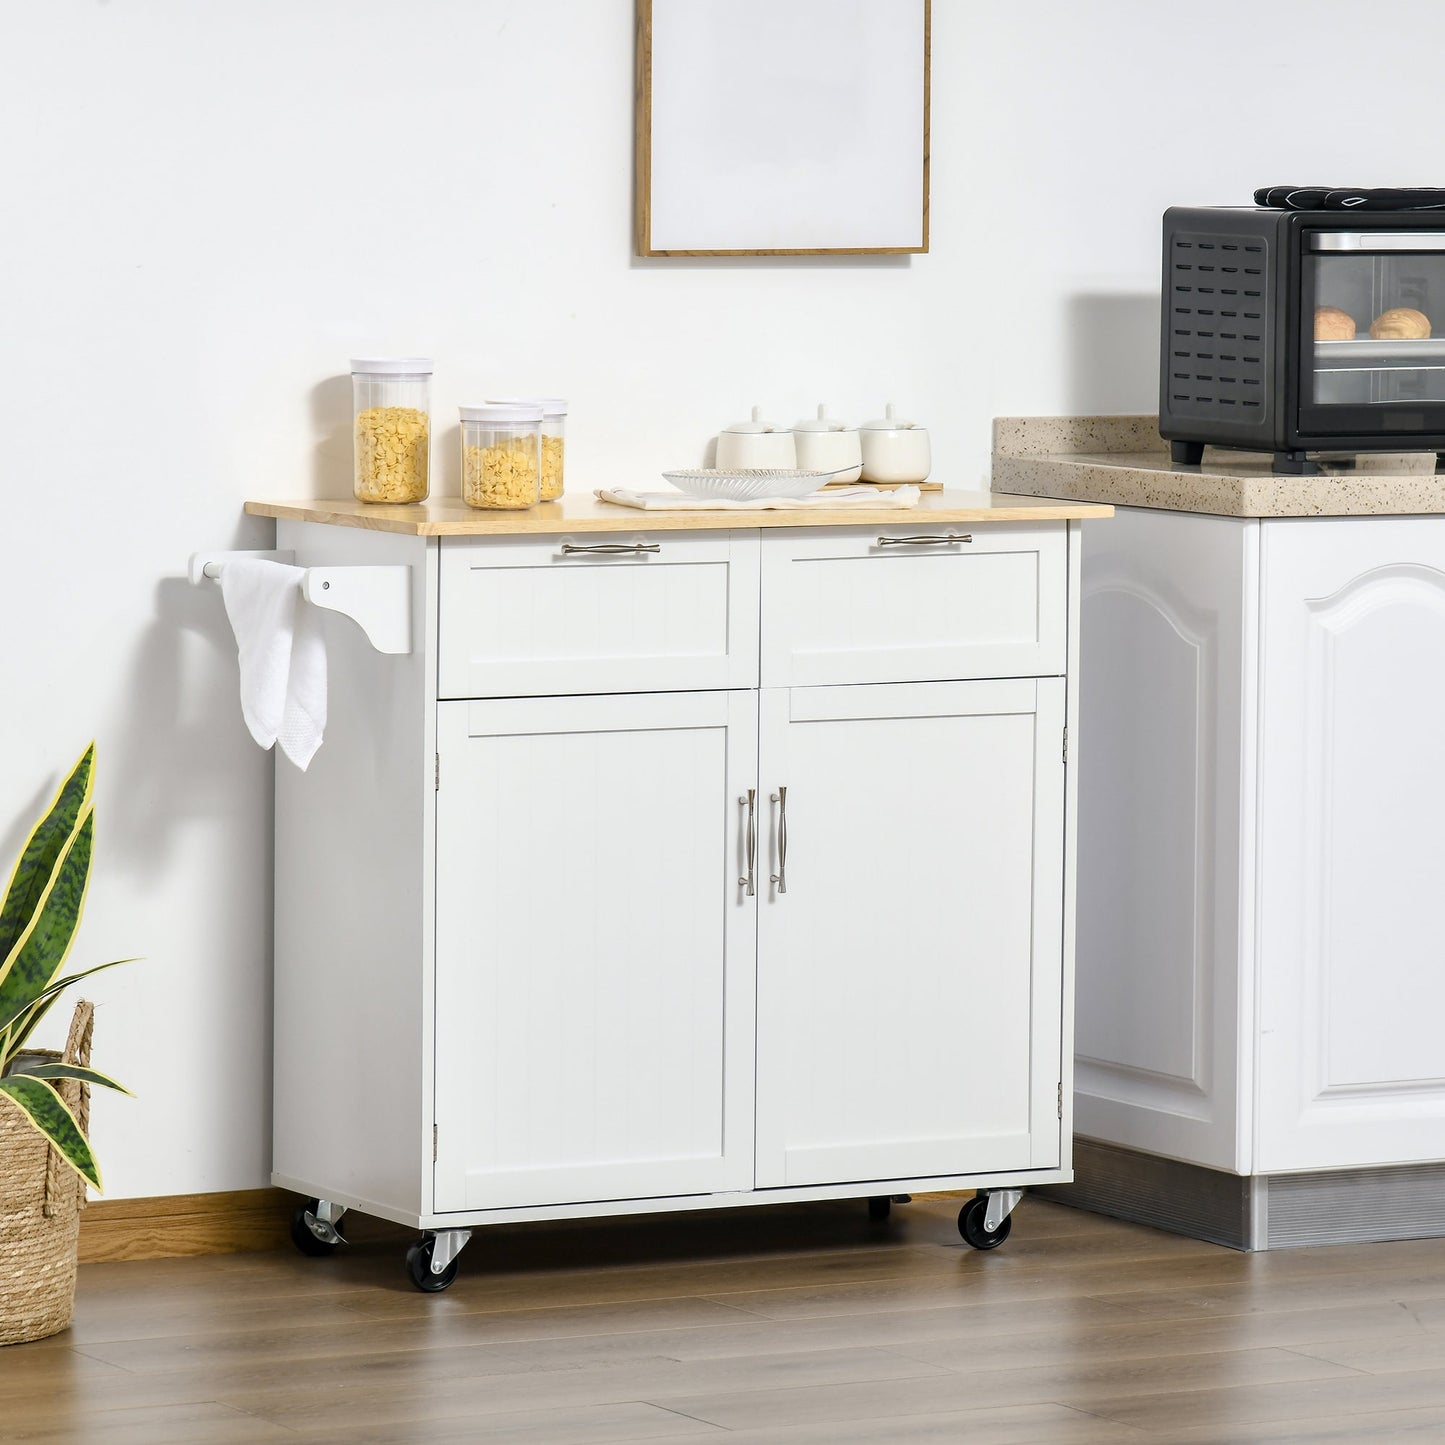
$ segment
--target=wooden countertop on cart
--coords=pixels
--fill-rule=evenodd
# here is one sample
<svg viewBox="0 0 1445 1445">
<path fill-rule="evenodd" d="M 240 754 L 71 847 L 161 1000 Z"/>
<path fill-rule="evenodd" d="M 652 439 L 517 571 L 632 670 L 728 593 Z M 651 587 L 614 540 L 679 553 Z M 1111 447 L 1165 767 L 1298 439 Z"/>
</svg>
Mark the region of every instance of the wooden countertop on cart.
<svg viewBox="0 0 1445 1445">
<path fill-rule="evenodd" d="M 519 511 L 470 509 L 458 497 L 441 497 L 410 505 L 368 504 L 349 499 L 257 500 L 245 504 L 249 515 L 322 523 L 415 536 L 475 537 L 676 530 L 712 530 L 833 526 L 966 525 L 1052 521 L 1109 517 L 1113 506 L 1066 500 L 1051 500 L 989 492 L 946 489 L 923 494 L 915 509 L 847 508 L 832 509 L 642 511 L 600 501 L 592 492 L 568 493 L 558 500 Z"/>
</svg>

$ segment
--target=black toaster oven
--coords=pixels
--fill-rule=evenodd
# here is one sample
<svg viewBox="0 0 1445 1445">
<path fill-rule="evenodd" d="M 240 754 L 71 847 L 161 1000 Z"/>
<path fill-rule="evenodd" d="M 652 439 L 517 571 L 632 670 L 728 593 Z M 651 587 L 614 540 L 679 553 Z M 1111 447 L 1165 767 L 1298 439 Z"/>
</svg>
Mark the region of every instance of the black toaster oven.
<svg viewBox="0 0 1445 1445">
<path fill-rule="evenodd" d="M 1260 208 L 1170 208 L 1164 215 L 1161 327 L 1160 431 L 1177 463 L 1199 464 L 1205 444 L 1272 453 L 1275 472 L 1315 473 L 1309 452 L 1433 451 L 1445 462 L 1445 212 L 1307 211 Z"/>
</svg>

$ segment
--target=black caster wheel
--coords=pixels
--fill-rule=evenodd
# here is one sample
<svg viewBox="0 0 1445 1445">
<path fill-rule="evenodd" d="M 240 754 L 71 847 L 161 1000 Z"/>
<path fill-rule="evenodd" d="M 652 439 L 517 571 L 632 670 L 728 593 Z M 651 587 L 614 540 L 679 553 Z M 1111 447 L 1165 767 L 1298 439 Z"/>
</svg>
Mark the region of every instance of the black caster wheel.
<svg viewBox="0 0 1445 1445">
<path fill-rule="evenodd" d="M 415 1287 L 424 1292 L 441 1292 L 450 1287 L 457 1277 L 459 1260 L 454 1258 L 441 1273 L 433 1273 L 431 1266 L 435 1241 L 433 1236 L 429 1234 L 409 1248 L 406 1257 L 406 1265 L 408 1276 Z"/>
<path fill-rule="evenodd" d="M 313 1257 L 327 1257 L 338 1248 L 339 1241 L 325 1239 L 317 1235 L 307 1217 L 314 1214 L 320 1204 L 319 1199 L 309 1199 L 295 1209 L 291 1218 L 290 1233 L 292 1241 L 302 1254 Z"/>
<path fill-rule="evenodd" d="M 958 1219 L 958 1227 L 963 1240 L 973 1248 L 981 1250 L 992 1250 L 1007 1239 L 1011 1230 L 1011 1216 L 1006 1216 L 996 1230 L 990 1231 L 984 1227 L 988 1200 L 983 1196 L 977 1196 L 966 1203 L 961 1210 Z"/>
<path fill-rule="evenodd" d="M 869 1197 L 868 1204 L 868 1216 L 871 1222 L 882 1222 L 890 1217 L 892 1201 L 889 1196 Z"/>
</svg>

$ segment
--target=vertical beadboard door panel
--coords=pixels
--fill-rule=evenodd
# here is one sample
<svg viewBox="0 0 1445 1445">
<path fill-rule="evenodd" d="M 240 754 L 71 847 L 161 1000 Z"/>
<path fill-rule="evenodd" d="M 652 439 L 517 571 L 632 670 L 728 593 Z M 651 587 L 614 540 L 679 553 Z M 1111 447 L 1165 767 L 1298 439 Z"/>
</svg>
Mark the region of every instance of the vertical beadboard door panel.
<svg viewBox="0 0 1445 1445">
<path fill-rule="evenodd" d="M 1440 743 L 1445 704 L 1445 518 L 1367 518 L 1264 522 L 1259 854 L 1258 1148 L 1255 1173 L 1445 1159 L 1445 956 L 1439 904 L 1445 868 L 1445 749 Z"/>
<path fill-rule="evenodd" d="M 992 525 L 985 528 L 943 527 L 920 521 L 882 527 L 789 529 L 761 537 L 763 606 L 760 668 L 763 687 L 859 684 L 1063 674 L 1067 661 L 1067 539 L 1065 523 L 1040 526 Z"/>
<path fill-rule="evenodd" d="M 730 692 L 446 703 L 439 706 L 435 1206 L 438 1212 L 747 1189 L 752 1183 L 755 902 L 738 883 L 746 868 L 746 797 L 756 775 L 756 692 Z"/>
<path fill-rule="evenodd" d="M 447 537 L 441 546 L 438 696 L 459 699 L 510 696 L 753 688 L 758 682 L 759 539 L 756 529 L 733 532 L 604 534 L 476 540 Z"/>
<path fill-rule="evenodd" d="M 1059 1165 L 1063 922 L 1063 679 L 1024 680 L 763 690 L 760 734 L 760 797 L 768 806 L 762 877 L 783 874 L 781 785 L 786 785 L 786 889 L 768 883 L 759 898 L 757 1181 L 759 1188 Z"/>
</svg>

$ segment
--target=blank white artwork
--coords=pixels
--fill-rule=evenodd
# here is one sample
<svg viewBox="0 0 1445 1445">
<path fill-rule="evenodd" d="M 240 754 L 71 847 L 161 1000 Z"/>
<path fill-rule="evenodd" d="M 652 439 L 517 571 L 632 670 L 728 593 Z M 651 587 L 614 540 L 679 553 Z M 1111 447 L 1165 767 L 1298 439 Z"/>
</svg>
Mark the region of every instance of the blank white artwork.
<svg viewBox="0 0 1445 1445">
<path fill-rule="evenodd" d="M 650 147 L 650 251 L 923 250 L 925 243 L 925 173 L 927 0 L 651 0 L 651 80 Z"/>
</svg>

